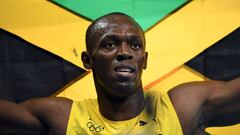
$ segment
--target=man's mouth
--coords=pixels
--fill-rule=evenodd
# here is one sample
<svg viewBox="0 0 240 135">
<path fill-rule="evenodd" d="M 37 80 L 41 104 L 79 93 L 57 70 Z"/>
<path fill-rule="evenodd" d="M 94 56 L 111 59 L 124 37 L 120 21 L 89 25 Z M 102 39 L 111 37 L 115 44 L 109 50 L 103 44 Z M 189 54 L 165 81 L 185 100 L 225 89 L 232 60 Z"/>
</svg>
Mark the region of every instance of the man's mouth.
<svg viewBox="0 0 240 135">
<path fill-rule="evenodd" d="M 129 76 L 133 74 L 136 70 L 136 67 L 127 65 L 119 65 L 115 67 L 114 70 L 117 74 L 124 76 Z"/>
</svg>

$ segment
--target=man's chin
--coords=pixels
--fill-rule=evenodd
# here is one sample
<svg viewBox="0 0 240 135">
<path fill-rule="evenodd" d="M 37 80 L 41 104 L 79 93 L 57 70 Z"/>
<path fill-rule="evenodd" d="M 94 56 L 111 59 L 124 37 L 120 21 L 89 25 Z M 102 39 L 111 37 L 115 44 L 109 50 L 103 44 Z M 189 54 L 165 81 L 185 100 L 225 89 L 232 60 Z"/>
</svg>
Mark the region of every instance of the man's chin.
<svg viewBox="0 0 240 135">
<path fill-rule="evenodd" d="M 116 83 L 118 84 L 113 87 L 115 88 L 112 88 L 112 93 L 114 96 L 123 97 L 131 95 L 135 93 L 137 88 L 136 85 L 136 84 L 129 82 L 118 82 L 120 83 Z"/>
</svg>

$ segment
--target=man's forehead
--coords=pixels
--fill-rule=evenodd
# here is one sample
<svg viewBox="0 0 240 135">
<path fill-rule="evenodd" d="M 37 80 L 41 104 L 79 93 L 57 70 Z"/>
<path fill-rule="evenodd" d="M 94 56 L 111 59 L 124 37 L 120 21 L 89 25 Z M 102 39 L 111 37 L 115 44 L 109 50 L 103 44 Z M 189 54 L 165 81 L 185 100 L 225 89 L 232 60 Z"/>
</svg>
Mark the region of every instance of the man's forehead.
<svg viewBox="0 0 240 135">
<path fill-rule="evenodd" d="M 86 43 L 88 50 L 91 50 L 92 47 L 97 45 L 100 41 L 101 40 L 108 35 L 113 35 L 125 37 L 127 36 L 128 38 L 130 37 L 137 36 L 141 38 L 145 45 L 145 38 L 144 33 L 142 29 L 136 21 L 132 18 L 126 15 L 122 14 L 111 14 L 104 16 L 94 21 L 89 27 L 86 34 Z"/>
<path fill-rule="evenodd" d="M 94 30 L 99 30 L 109 28 L 116 28 L 120 27 L 120 25 L 115 23 L 111 23 L 104 21 L 100 21 L 102 22 L 97 22 L 94 27 Z"/>
<path fill-rule="evenodd" d="M 139 29 L 138 25 L 137 25 L 134 23 L 129 21 L 117 20 L 111 20 L 103 19 L 105 20 L 100 20 L 96 22 L 93 28 L 95 30 L 99 30 L 108 29 L 106 30 L 115 29 L 119 29 L 130 28 Z"/>
</svg>

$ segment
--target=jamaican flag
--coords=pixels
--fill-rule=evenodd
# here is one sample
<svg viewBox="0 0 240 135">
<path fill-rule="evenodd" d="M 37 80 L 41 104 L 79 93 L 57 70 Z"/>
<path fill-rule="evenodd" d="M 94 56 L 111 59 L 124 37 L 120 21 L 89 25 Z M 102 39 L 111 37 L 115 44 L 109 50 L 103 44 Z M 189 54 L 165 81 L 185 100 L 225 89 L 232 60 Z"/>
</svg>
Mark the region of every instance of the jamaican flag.
<svg viewBox="0 0 240 135">
<path fill-rule="evenodd" d="M 146 36 L 147 50 L 149 54 L 147 71 L 146 69 L 143 74 L 144 90 L 157 89 L 166 91 L 179 84 L 184 82 L 209 79 L 230 80 L 240 75 L 240 27 L 240 0 L 194 0 L 190 1 L 184 0 L 92 0 L 85 1 L 59 0 L 48 1 L 36 0 L 33 1 L 29 0 L 22 1 L 16 0 L 1 0 L 0 6 L 0 97 L 4 99 L 16 102 L 20 102 L 30 98 L 50 96 L 62 96 L 77 100 L 87 98 L 96 97 L 91 70 L 87 71 L 83 67 L 80 59 L 81 53 L 85 48 L 85 31 L 91 21 L 105 14 L 112 12 L 123 12 L 133 17 L 143 28 Z M 207 131 L 214 135 L 227 135 L 225 134 L 237 135 L 240 128 L 238 124 L 236 127 L 212 128 Z M 16 128 L 15 131 L 6 130 L 4 134 L 8 134 L 16 132 L 24 134 L 27 132 Z"/>
</svg>

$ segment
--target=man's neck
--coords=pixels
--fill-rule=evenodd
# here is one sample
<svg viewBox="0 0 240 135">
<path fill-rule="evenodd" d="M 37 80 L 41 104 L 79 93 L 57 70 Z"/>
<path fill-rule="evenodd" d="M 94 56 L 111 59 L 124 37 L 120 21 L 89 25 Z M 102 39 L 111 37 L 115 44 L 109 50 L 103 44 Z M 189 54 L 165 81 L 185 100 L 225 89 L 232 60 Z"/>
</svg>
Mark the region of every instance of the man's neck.
<svg viewBox="0 0 240 135">
<path fill-rule="evenodd" d="M 143 91 L 141 86 L 140 88 L 136 90 L 136 92 L 131 95 L 124 97 L 115 97 L 105 93 L 100 92 L 100 95 L 98 91 L 98 98 L 99 110 L 102 115 L 106 118 L 110 120 L 116 121 L 120 121 L 127 120 L 133 118 L 142 112 L 144 108 L 145 104 L 144 96 Z"/>
</svg>

